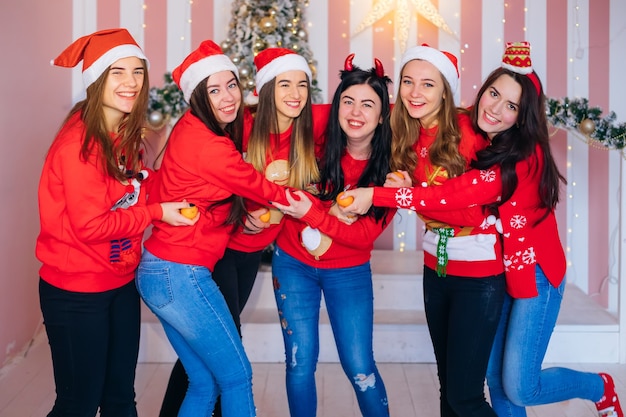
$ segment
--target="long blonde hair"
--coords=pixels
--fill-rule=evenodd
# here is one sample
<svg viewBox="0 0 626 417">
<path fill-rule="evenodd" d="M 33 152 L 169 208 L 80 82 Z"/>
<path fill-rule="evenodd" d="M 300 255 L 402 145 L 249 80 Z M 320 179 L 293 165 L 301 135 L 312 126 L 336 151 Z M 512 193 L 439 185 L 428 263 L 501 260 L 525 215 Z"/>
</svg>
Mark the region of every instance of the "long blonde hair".
<svg viewBox="0 0 626 417">
<path fill-rule="evenodd" d="M 315 155 L 315 147 L 313 133 L 313 124 L 310 81 L 307 76 L 308 83 L 307 87 L 308 91 L 306 104 L 299 116 L 293 119 L 289 157 L 289 179 L 287 185 L 295 188 L 304 189 L 313 183 L 319 181 L 320 175 Z M 254 122 L 249 139 L 246 158 L 259 172 L 264 173 L 268 163 L 267 158 L 273 159 L 272 149 L 276 149 L 277 143 L 271 143 L 272 134 L 279 134 L 278 122 L 275 98 L 275 88 L 276 78 L 264 84 L 261 89 Z"/>
<path fill-rule="evenodd" d="M 444 167 L 450 177 L 458 176 L 466 170 L 467 162 L 458 150 L 461 138 L 461 134 L 458 122 L 458 110 L 455 105 L 451 88 L 444 76 L 440 74 L 444 85 L 443 102 L 438 112 L 438 127 L 436 139 L 429 149 L 429 157 L 432 165 Z M 418 139 L 421 125 L 420 120 L 411 117 L 400 98 L 394 105 L 391 114 L 391 125 L 393 136 L 392 142 L 391 169 L 396 170 L 400 169 L 407 170 L 412 177 L 417 163 L 417 155 L 413 147 Z M 401 84 L 399 85 L 397 97 L 400 97 Z M 402 78 L 403 67 L 400 78 Z"/>
</svg>

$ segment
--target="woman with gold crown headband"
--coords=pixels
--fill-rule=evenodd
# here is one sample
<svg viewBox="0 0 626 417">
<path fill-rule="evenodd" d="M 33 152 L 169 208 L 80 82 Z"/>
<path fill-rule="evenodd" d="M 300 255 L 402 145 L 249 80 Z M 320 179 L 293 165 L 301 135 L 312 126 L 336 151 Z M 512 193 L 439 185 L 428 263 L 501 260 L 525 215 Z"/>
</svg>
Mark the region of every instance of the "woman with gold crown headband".
<svg viewBox="0 0 626 417">
<path fill-rule="evenodd" d="M 327 138 L 320 166 L 319 200 L 311 201 L 300 192 L 296 194 L 299 199 L 289 198 L 290 206 L 274 205 L 292 216 L 285 216 L 284 226 L 277 239 L 273 262 L 274 289 L 285 347 L 287 395 L 291 417 L 312 417 L 316 416 L 317 396 L 315 382 L 315 372 L 319 351 L 319 322 L 321 297 L 323 293 L 342 368 L 352 384 L 362 415 L 372 417 L 387 417 L 389 413 L 386 389 L 375 363 L 373 353 L 373 294 L 370 261 L 374 241 L 392 220 L 395 210 L 374 207 L 365 215 L 341 221 L 337 218 L 337 198 L 346 188 L 383 184 L 389 171 L 391 136 L 389 116 L 390 112 L 388 85 L 391 81 L 384 73 L 383 65 L 376 59 L 374 68 L 363 70 L 353 64 L 353 53 L 347 59 L 332 101 Z"/>
<path fill-rule="evenodd" d="M 565 284 L 566 260 L 559 237 L 554 210 L 558 202 L 560 182 L 565 180 L 558 170 L 551 154 L 545 108 L 545 98 L 539 78 L 532 68 L 528 42 L 508 43 L 502 65 L 490 74 L 479 91 L 470 113 L 475 129 L 490 139 L 491 145 L 477 155 L 477 160 L 472 163 L 473 170 L 438 187 L 423 188 L 358 190 L 352 210 L 364 210 L 373 199 L 374 204 L 381 204 L 385 201 L 399 202 L 394 196 L 401 194 L 413 201 L 412 209 L 434 211 L 433 217 L 448 216 L 453 224 L 455 216 L 467 216 L 468 207 L 484 206 L 486 210 L 495 214 L 488 217 L 488 222 L 495 222 L 503 236 L 507 293 L 488 368 L 487 379 L 493 408 L 500 417 L 526 416 L 525 407 L 579 398 L 594 401 L 600 417 L 624 417 L 611 375 L 582 372 L 560 367 L 542 369 L 542 364 L 559 311 Z M 476 225 L 482 220 L 477 216 Z"/>
</svg>

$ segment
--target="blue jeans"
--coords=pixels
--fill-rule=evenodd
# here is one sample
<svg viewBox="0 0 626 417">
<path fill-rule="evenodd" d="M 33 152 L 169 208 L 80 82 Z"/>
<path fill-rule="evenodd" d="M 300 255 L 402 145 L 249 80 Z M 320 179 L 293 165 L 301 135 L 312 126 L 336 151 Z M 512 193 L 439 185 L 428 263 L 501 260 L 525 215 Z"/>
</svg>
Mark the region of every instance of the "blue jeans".
<svg viewBox="0 0 626 417">
<path fill-rule="evenodd" d="M 178 416 L 185 417 L 211 416 L 217 395 L 221 395 L 222 413 L 230 417 L 255 417 L 252 389 L 252 369 L 225 301 L 207 268 L 199 266 L 181 264 L 163 260 L 144 250 L 137 274 L 137 287 L 143 300 L 159 319 L 171 344 L 181 360 L 189 377 L 189 387 Z"/>
<path fill-rule="evenodd" d="M 436 359 L 440 388 L 440 417 L 495 417 L 496 413 L 489 405 L 485 397 L 484 383 L 489 359 L 500 316 L 505 293 L 505 283 L 504 274 L 482 277 L 469 277 L 448 275 L 442 278 L 432 269 L 425 266 L 423 282 L 425 313 Z"/>
<path fill-rule="evenodd" d="M 315 373 L 319 352 L 319 321 L 321 297 L 323 293 L 342 368 L 352 384 L 363 416 L 372 417 L 389 416 L 388 403 L 385 386 L 374 361 L 372 344 L 373 330 L 373 292 L 370 266 L 369 262 L 359 266 L 333 269 L 322 269 L 309 266 L 290 256 L 277 247 L 272 260 L 275 294 L 286 353 L 286 380 L 288 401 L 291 417 L 312 417 L 316 415 L 317 401 Z"/>
<path fill-rule="evenodd" d="M 603 380 L 598 374 L 582 372 L 560 367 L 542 368 L 542 364 L 558 315 L 565 285 L 565 280 L 556 288 L 550 284 L 540 267 L 536 266 L 536 280 L 538 296 L 532 298 L 514 299 L 507 295 L 505 301 L 488 368 L 487 379 L 493 408 L 499 417 L 526 417 L 525 407 L 564 401 L 574 398 L 579 398 L 597 401 L 602 397 L 604 389 Z"/>
</svg>

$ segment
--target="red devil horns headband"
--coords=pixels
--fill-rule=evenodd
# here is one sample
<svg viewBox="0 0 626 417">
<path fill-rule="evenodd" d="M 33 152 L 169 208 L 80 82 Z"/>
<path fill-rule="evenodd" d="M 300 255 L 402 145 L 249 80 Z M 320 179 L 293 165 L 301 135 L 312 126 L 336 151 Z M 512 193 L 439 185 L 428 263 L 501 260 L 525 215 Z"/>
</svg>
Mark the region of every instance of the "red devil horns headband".
<svg viewBox="0 0 626 417">
<path fill-rule="evenodd" d="M 344 64 L 344 70 L 347 71 L 351 71 L 354 69 L 353 62 L 352 62 L 356 54 L 352 53 L 347 56 L 347 57 Z M 384 70 L 382 62 L 378 59 L 376 58 L 374 59 L 375 63 L 375 72 L 377 76 L 381 78 L 384 77 Z"/>
</svg>

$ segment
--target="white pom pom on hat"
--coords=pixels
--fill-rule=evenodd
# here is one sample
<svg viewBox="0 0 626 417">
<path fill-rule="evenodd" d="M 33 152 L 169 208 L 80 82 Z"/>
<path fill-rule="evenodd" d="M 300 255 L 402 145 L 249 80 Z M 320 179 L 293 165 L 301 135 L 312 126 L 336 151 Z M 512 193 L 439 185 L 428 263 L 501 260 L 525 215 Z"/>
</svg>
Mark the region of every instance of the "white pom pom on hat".
<svg viewBox="0 0 626 417">
<path fill-rule="evenodd" d="M 75 66 L 82 61 L 83 65 L 82 73 L 85 86 L 87 88 L 101 76 L 108 67 L 120 59 L 130 57 L 135 57 L 146 60 L 148 66 L 148 61 L 145 55 L 134 39 L 126 29 L 121 28 L 103 30 L 81 37 L 75 41 L 69 46 L 56 58 L 51 62 L 53 65 L 70 68 Z"/>
<path fill-rule="evenodd" d="M 450 86 L 453 94 L 456 93 L 458 86 L 459 80 L 458 61 L 455 55 L 445 51 L 441 51 L 437 49 L 433 48 L 426 44 L 422 44 L 421 46 L 415 46 L 407 50 L 403 55 L 401 59 L 401 68 L 410 61 L 417 59 L 429 62 L 437 68 L 446 80 Z"/>
<path fill-rule="evenodd" d="M 175 82 L 183 92 L 185 100 L 189 102 L 191 95 L 200 82 L 211 75 L 223 71 L 232 71 L 238 80 L 238 70 L 234 63 L 227 56 L 223 54 L 221 47 L 211 40 L 206 40 L 201 43 L 199 47 L 188 55 L 178 67 L 173 70 L 172 77 Z"/>
</svg>

